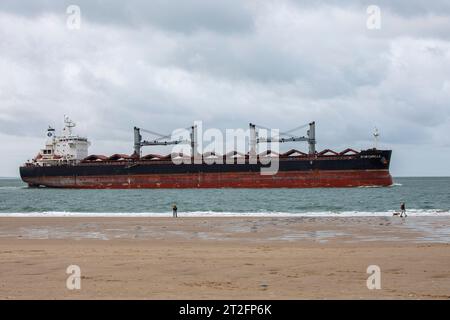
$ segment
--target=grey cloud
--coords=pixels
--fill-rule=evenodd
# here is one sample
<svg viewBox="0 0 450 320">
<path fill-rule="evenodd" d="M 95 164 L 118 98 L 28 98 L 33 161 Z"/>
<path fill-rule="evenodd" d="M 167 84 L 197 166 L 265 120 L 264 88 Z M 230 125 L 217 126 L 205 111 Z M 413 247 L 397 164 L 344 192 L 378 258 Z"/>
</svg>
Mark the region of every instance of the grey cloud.
<svg viewBox="0 0 450 320">
<path fill-rule="evenodd" d="M 301 8 L 319 8 L 322 6 L 332 6 L 347 9 L 362 8 L 366 8 L 370 5 L 376 5 L 383 9 L 387 9 L 399 15 L 406 16 L 414 16 L 431 14 L 446 15 L 450 13 L 450 3 L 445 0 L 426 1 L 420 0 L 411 0 L 407 1 L 397 0 L 350 0 L 346 1 L 336 0 L 312 0 L 308 1 L 298 0 L 291 1 Z"/>
<path fill-rule="evenodd" d="M 66 8 L 70 5 L 78 5 L 81 10 L 82 17 L 93 23 L 138 27 L 142 25 L 154 25 L 169 31 L 188 33 L 199 30 L 206 29 L 223 33 L 246 32 L 252 29 L 253 23 L 251 14 L 244 2 L 237 0 L 222 1 L 194 0 L 175 1 L 165 0 L 154 0 L 150 1 L 142 0 L 121 1 L 81 0 L 76 1 L 66 0 L 56 2 L 46 0 L 24 1 L 5 0 L 0 3 L 0 10 L 22 15 L 33 16 L 48 13 L 54 13 L 62 16 L 66 16 Z"/>
<path fill-rule="evenodd" d="M 23 154 L 35 155 L 30 143 L 22 145 L 18 139 L 34 140 L 42 135 L 49 123 L 61 128 L 62 116 L 68 113 L 78 124 L 77 129 L 93 141 L 92 152 L 112 153 L 132 151 L 132 127 L 136 125 L 168 134 L 172 129 L 189 125 L 195 120 L 205 120 L 205 126 L 224 128 L 246 127 L 249 121 L 286 130 L 315 119 L 318 124 L 319 147 L 344 148 L 348 146 L 363 148 L 372 146 L 372 130 L 376 126 L 380 129 L 382 145 L 394 149 L 394 161 L 405 163 L 407 146 L 417 145 L 418 150 L 438 150 L 450 155 L 448 130 L 450 122 L 450 42 L 442 33 L 447 25 L 445 21 L 429 17 L 428 13 L 439 8 L 436 4 L 421 15 L 419 5 L 404 14 L 400 5 L 391 7 L 378 34 L 365 29 L 365 13 L 362 2 L 356 2 L 344 8 L 334 2 L 321 2 L 315 5 L 286 1 L 260 2 L 254 6 L 233 2 L 205 2 L 192 1 L 176 10 L 164 2 L 141 3 L 135 6 L 83 1 L 79 3 L 87 20 L 80 31 L 70 32 L 65 27 L 65 5 L 47 1 L 37 1 L 29 6 L 20 2 L 3 1 L 0 7 L 0 138 L 17 141 L 15 164 L 6 167 L 17 167 L 23 160 Z M 427 169 L 419 163 L 410 165 L 406 171 L 394 163 L 395 174 L 428 174 Z M 215 15 L 219 11 L 225 13 L 220 18 Z M 431 25 L 424 31 L 425 22 Z M 1 170 L 0 175 L 11 175 Z"/>
</svg>

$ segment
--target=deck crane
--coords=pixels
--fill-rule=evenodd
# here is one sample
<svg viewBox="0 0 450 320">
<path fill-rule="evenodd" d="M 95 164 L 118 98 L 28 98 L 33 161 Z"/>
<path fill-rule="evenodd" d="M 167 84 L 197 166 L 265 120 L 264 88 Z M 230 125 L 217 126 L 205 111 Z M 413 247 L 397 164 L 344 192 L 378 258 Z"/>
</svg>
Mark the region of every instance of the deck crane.
<svg viewBox="0 0 450 320">
<path fill-rule="evenodd" d="M 164 146 L 168 145 L 185 144 L 190 143 L 191 145 L 192 154 L 194 154 L 194 151 L 197 150 L 197 143 L 196 132 L 197 126 L 196 125 L 189 127 L 182 129 L 184 130 L 191 130 L 190 136 L 190 140 L 181 139 L 175 140 L 170 140 L 171 136 L 170 134 L 165 135 L 156 132 L 141 128 L 134 127 L 134 154 L 140 157 L 141 153 L 141 148 L 144 146 L 151 146 L 162 145 Z M 141 131 L 157 136 L 157 138 L 151 141 L 143 140 L 142 139 Z"/>
<path fill-rule="evenodd" d="M 250 154 L 255 156 L 256 152 L 256 144 L 264 142 L 280 142 L 278 143 L 291 142 L 304 141 L 308 142 L 309 148 L 309 154 L 314 155 L 316 151 L 315 146 L 316 142 L 315 135 L 315 123 L 314 121 L 307 124 L 303 125 L 290 130 L 286 132 L 280 132 L 278 136 L 269 138 L 262 137 L 258 137 L 257 128 L 262 129 L 268 130 L 270 132 L 271 129 L 265 127 L 250 123 L 249 125 L 250 129 Z M 306 136 L 295 136 L 290 133 L 301 129 L 306 127 L 309 126 L 309 129 Z M 279 137 L 281 136 L 287 136 L 285 137 Z"/>
</svg>

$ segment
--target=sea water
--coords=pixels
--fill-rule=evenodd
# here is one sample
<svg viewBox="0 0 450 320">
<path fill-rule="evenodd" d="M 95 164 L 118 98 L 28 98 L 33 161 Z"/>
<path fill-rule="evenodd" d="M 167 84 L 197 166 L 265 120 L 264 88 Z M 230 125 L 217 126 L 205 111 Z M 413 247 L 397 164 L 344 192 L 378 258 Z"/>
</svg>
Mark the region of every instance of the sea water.
<svg viewBox="0 0 450 320">
<path fill-rule="evenodd" d="M 393 212 L 398 211 L 401 201 L 406 203 L 407 213 L 411 216 L 450 216 L 450 177 L 411 177 L 409 178 L 395 178 L 392 187 L 334 188 L 292 189 L 149 189 L 97 190 L 30 188 L 19 179 L 0 179 L 0 216 L 172 216 L 171 207 L 175 202 L 178 208 L 179 216 L 384 216 L 391 216 Z"/>
</svg>

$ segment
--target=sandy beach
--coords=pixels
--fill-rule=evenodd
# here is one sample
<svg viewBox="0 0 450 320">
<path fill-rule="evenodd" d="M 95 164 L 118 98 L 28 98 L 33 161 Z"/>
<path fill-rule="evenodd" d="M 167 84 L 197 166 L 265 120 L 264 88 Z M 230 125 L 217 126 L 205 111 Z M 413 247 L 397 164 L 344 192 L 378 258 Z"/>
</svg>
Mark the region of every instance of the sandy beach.
<svg viewBox="0 0 450 320">
<path fill-rule="evenodd" d="M 0 299 L 267 299 L 450 299 L 450 224 L 447 217 L 410 217 L 403 219 L 398 217 L 294 218 L 211 217 L 187 218 L 67 218 L 14 218 L 2 217 L 0 221 Z M 77 264 L 81 270 L 81 290 L 66 289 L 66 267 Z M 365 284 L 369 275 L 365 271 L 370 264 L 381 268 L 381 290 L 369 290 Z"/>
</svg>

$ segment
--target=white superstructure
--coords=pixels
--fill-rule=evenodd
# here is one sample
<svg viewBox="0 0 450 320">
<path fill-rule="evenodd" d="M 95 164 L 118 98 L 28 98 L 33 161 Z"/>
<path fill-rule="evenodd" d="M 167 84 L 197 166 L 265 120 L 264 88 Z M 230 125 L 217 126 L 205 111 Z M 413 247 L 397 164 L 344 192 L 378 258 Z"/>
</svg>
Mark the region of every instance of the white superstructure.
<svg viewBox="0 0 450 320">
<path fill-rule="evenodd" d="M 50 165 L 68 163 L 76 163 L 88 156 L 88 148 L 90 144 L 87 138 L 78 136 L 73 134 L 73 128 L 77 125 L 66 116 L 64 119 L 65 126 L 62 132 L 61 136 L 56 136 L 54 128 L 50 127 L 47 130 L 47 138 L 45 148 L 41 149 L 37 156 L 33 160 L 34 163 L 41 165 Z"/>
</svg>

